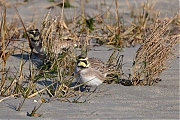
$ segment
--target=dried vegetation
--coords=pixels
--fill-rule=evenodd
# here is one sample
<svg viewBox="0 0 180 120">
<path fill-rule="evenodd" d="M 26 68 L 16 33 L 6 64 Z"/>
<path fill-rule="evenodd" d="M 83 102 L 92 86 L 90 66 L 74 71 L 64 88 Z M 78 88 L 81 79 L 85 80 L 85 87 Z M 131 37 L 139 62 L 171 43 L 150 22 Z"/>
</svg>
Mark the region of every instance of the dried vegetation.
<svg viewBox="0 0 180 120">
<path fill-rule="evenodd" d="M 107 64 L 116 64 L 116 68 L 113 74 L 109 75 L 105 83 L 121 83 L 121 77 L 123 73 L 122 69 L 123 63 L 123 56 L 118 52 L 124 47 L 136 46 L 134 44 L 141 44 L 141 46 L 136 53 L 129 80 L 131 84 L 127 85 L 152 85 L 158 80 L 159 76 L 167 67 L 172 61 L 177 54 L 177 45 L 179 42 L 179 32 L 180 18 L 180 14 L 178 13 L 172 18 L 163 19 L 159 17 L 159 13 L 153 9 L 155 4 L 144 3 L 138 8 L 134 8 L 127 2 L 127 4 L 131 12 L 131 20 L 127 26 L 123 22 L 125 18 L 120 19 L 117 0 L 114 1 L 116 14 L 111 13 L 109 8 L 105 5 L 101 5 L 106 8 L 106 12 L 98 14 L 94 13 L 94 17 L 90 17 L 85 13 L 84 2 L 85 1 L 81 0 L 81 15 L 77 16 L 74 14 L 72 21 L 65 21 L 63 12 L 64 8 L 64 4 L 62 4 L 62 12 L 60 16 L 50 17 L 50 10 L 41 23 L 40 31 L 43 42 L 43 46 L 46 50 L 46 57 L 41 65 L 35 68 L 32 62 L 29 65 L 29 73 L 23 73 L 23 69 L 27 61 L 31 61 L 30 55 L 31 54 L 24 44 L 18 47 L 13 44 L 17 43 L 20 38 L 20 31 L 24 30 L 24 35 L 29 40 L 28 36 L 26 34 L 26 29 L 32 29 L 37 28 L 33 21 L 26 28 L 16 8 L 14 7 L 22 26 L 18 26 L 16 22 L 6 23 L 6 7 L 11 6 L 7 3 L 5 4 L 3 0 L 0 0 L 1 5 L 5 7 L 1 14 L 1 21 L 0 54 L 0 72 L 1 76 L 0 85 L 0 95 L 8 97 L 11 96 L 22 96 L 23 98 L 17 107 L 18 112 L 20 110 L 26 98 L 31 98 L 36 96 L 40 96 L 40 105 L 35 106 L 29 116 L 42 116 L 35 113 L 42 104 L 42 103 L 47 102 L 43 97 L 44 92 L 49 95 L 49 100 L 52 98 L 62 98 L 66 101 L 71 101 L 67 98 L 77 95 L 81 96 L 82 95 L 73 89 L 77 86 L 70 87 L 73 80 L 74 80 L 74 76 L 72 76 L 76 60 L 76 55 L 74 47 L 75 43 L 77 48 L 81 48 L 81 52 L 88 52 L 88 45 L 89 47 L 94 39 L 96 43 L 92 45 L 110 45 L 113 47 L 114 51 L 107 62 Z M 27 60 L 20 59 L 19 68 L 15 67 L 16 71 L 12 73 L 6 66 L 6 63 L 10 55 L 19 51 L 23 58 L 23 53 L 28 53 L 29 56 Z M 74 44 L 64 49 L 60 47 L 65 41 L 69 41 Z M 105 19 L 109 19 L 106 14 L 110 14 L 113 18 L 114 22 L 110 23 L 105 21 Z M 60 46 L 56 46 L 59 50 L 54 51 L 54 40 L 56 40 Z M 79 96 L 70 102 L 78 102 Z M 43 87 L 37 86 L 40 81 Z M 57 51 L 60 55 L 55 54 Z M 49 80 L 51 83 L 47 84 Z"/>
</svg>

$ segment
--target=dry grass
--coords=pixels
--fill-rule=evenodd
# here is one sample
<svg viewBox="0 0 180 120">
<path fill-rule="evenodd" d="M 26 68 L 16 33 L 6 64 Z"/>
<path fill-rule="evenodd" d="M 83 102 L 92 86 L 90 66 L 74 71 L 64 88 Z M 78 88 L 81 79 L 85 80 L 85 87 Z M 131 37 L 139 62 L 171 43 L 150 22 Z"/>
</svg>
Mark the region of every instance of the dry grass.
<svg viewBox="0 0 180 120">
<path fill-rule="evenodd" d="M 9 24 L 6 23 L 6 7 L 4 7 L 4 11 L 1 12 L 2 16 L 1 26 L 0 51 L 0 62 L 1 68 L 0 72 L 1 76 L 0 87 L 0 96 L 22 96 L 23 98 L 17 107 L 18 112 L 27 98 L 31 98 L 35 96 L 40 96 L 39 104 L 37 104 L 29 115 L 30 116 L 41 116 L 41 114 L 36 114 L 36 112 L 41 105 L 46 102 L 43 97 L 43 93 L 49 94 L 49 99 L 54 98 L 61 98 L 65 101 L 73 102 L 68 100 L 69 97 L 78 96 L 76 100 L 73 101 L 77 103 L 82 94 L 77 93 L 74 89 L 77 86 L 70 87 L 70 86 L 76 75 L 72 76 L 76 60 L 76 53 L 73 45 L 77 43 L 77 47 L 81 48 L 82 53 L 88 53 L 88 48 L 91 44 L 92 39 L 96 40 L 96 45 L 100 45 L 104 44 L 113 46 L 114 51 L 107 62 L 108 65 L 115 64 L 114 72 L 108 76 L 106 83 L 119 83 L 123 73 L 122 69 L 123 63 L 123 57 L 119 52 L 122 48 L 130 45 L 134 46 L 136 43 L 140 43 L 141 45 L 135 56 L 131 74 L 131 82 L 135 85 L 152 85 L 159 76 L 167 67 L 172 61 L 172 60 L 176 55 L 176 47 L 179 41 L 179 36 L 178 32 L 174 34 L 171 32 L 175 25 L 180 23 L 179 20 L 179 12 L 175 18 L 170 18 L 163 20 L 158 17 L 159 13 L 153 10 L 155 4 L 145 3 L 135 10 L 127 1 L 131 14 L 132 22 L 129 21 L 130 24 L 125 26 L 122 19 L 119 18 L 118 4 L 117 0 L 114 1 L 115 6 L 115 15 L 111 13 L 109 8 L 105 5 L 102 6 L 106 8 L 105 12 L 94 13 L 94 18 L 87 15 L 84 7 L 85 1 L 81 0 L 81 14 L 79 17 L 75 12 L 72 21 L 64 21 L 64 4 L 62 4 L 62 12 L 60 16 L 53 17 L 49 16 L 51 11 L 46 15 L 41 23 L 40 31 L 41 33 L 41 38 L 43 42 L 43 46 L 46 50 L 46 57 L 42 60 L 43 62 L 38 68 L 34 68 L 32 61 L 29 65 L 29 75 L 23 73 L 23 69 L 27 61 L 31 61 L 29 57 L 25 62 L 21 58 L 18 69 L 17 67 L 15 73 L 10 73 L 6 67 L 6 63 L 10 55 L 18 50 L 23 55 L 27 51 L 29 55 L 31 54 L 23 45 L 22 48 L 13 47 L 19 38 L 19 34 L 20 27 L 26 34 L 26 29 L 32 29 L 37 28 L 33 22 L 26 27 L 25 26 L 17 10 L 15 10 L 21 24 L 21 26 L 17 26 L 16 22 Z M 110 19 L 105 15 L 109 13 L 114 21 L 113 23 L 105 22 L 105 19 Z M 61 45 L 66 41 L 70 41 L 71 45 L 65 49 Z M 22 84 L 24 80 L 29 82 L 26 84 Z M 43 86 L 39 87 L 39 82 L 43 83 Z M 4 6 L 3 0 L 0 1 Z M 13 74 L 12 78 L 9 74 Z M 53 44 L 56 42 L 57 46 Z M 30 39 L 25 35 L 28 40 Z M 57 48 L 57 51 L 53 50 Z M 47 81 L 53 81 L 50 83 Z"/>
<path fill-rule="evenodd" d="M 108 74 L 106 79 L 105 82 L 106 83 L 110 84 L 114 83 L 115 84 L 119 84 L 120 82 L 120 80 L 122 76 L 123 72 L 122 68 L 123 64 L 123 61 L 124 55 L 121 55 L 119 51 L 116 49 L 115 49 L 110 56 L 107 62 L 105 63 L 108 65 L 112 65 L 114 66 L 111 72 L 111 73 Z"/>
<path fill-rule="evenodd" d="M 145 40 L 141 46 L 136 53 L 132 69 L 132 77 L 131 79 L 134 85 L 153 85 L 156 81 L 157 83 L 159 79 L 157 79 L 163 71 L 164 70 L 169 66 L 173 59 L 177 54 L 177 46 L 180 37 L 179 34 L 172 34 L 171 31 L 171 24 L 174 19 L 175 18 L 167 20 L 160 21 L 156 21 L 154 25 L 153 24 L 152 29 L 149 33 L 145 39 Z"/>
</svg>

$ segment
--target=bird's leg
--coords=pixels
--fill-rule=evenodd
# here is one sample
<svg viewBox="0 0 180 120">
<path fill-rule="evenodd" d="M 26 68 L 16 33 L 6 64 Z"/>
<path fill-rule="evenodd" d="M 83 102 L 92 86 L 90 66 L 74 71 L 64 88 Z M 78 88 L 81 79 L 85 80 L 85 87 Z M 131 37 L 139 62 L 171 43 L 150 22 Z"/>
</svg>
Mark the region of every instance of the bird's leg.
<svg viewBox="0 0 180 120">
<path fill-rule="evenodd" d="M 31 59 L 33 51 L 33 49 L 31 45 L 30 47 L 31 51 L 30 52 L 30 59 Z"/>
<path fill-rule="evenodd" d="M 96 86 L 94 90 L 91 92 L 94 93 L 96 91 L 98 86 Z"/>
<path fill-rule="evenodd" d="M 83 91 L 89 92 L 90 91 L 90 87 L 86 85 L 85 86 L 83 89 Z"/>
<path fill-rule="evenodd" d="M 86 92 L 90 92 L 94 93 L 97 89 L 97 87 L 96 85 L 95 88 L 92 92 L 91 89 L 92 91 L 92 87 L 86 85 L 84 88 L 84 89 Z M 94 87 L 93 87 L 93 88 L 94 88 Z"/>
</svg>

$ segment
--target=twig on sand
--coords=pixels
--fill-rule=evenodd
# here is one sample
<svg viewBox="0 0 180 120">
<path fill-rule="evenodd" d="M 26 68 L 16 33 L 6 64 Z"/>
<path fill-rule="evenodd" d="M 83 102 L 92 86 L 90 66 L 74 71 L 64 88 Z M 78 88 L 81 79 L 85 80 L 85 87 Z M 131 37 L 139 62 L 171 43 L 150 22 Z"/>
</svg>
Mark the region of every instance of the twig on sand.
<svg viewBox="0 0 180 120">
<path fill-rule="evenodd" d="M 2 101 L 11 97 L 13 97 L 21 94 L 14 94 L 9 96 L 8 96 L 1 99 L 0 102 L 2 102 Z"/>
</svg>

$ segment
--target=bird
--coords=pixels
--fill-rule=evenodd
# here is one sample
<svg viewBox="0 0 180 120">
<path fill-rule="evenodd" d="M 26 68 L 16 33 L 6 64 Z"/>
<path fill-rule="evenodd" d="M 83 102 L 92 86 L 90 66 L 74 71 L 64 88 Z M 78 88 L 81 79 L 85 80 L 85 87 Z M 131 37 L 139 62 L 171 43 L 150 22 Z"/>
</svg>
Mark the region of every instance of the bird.
<svg viewBox="0 0 180 120">
<path fill-rule="evenodd" d="M 75 67 L 76 80 L 78 83 L 85 84 L 85 86 L 90 86 L 88 87 L 94 86 L 98 86 L 103 83 L 106 78 L 107 74 L 109 74 L 112 69 L 112 66 L 105 64 L 104 62 L 97 58 L 91 57 L 93 58 L 89 58 L 84 54 L 82 54 L 78 56 L 77 63 Z"/>
<path fill-rule="evenodd" d="M 32 52 L 34 48 L 35 49 L 37 53 L 42 54 L 46 54 L 48 47 L 52 48 L 51 49 L 50 53 L 51 52 L 57 55 L 58 55 L 62 53 L 62 49 L 65 48 L 67 48 L 71 46 L 75 47 L 77 46 L 75 42 L 71 40 L 61 40 L 53 39 L 55 40 L 51 41 L 52 45 L 46 46 L 42 44 L 44 44 L 49 45 L 47 44 L 48 40 L 44 40 L 44 42 L 41 36 L 41 34 L 39 30 L 40 29 L 31 29 L 27 31 L 27 34 L 30 40 L 30 44 L 32 48 Z"/>
<path fill-rule="evenodd" d="M 36 51 L 37 52 L 40 54 L 43 54 L 45 51 L 45 49 L 43 49 L 42 44 L 42 40 L 40 38 L 40 33 L 38 29 L 31 29 L 27 31 L 27 34 L 30 40 L 30 44 L 32 48 L 32 52 L 34 48 Z"/>
</svg>

